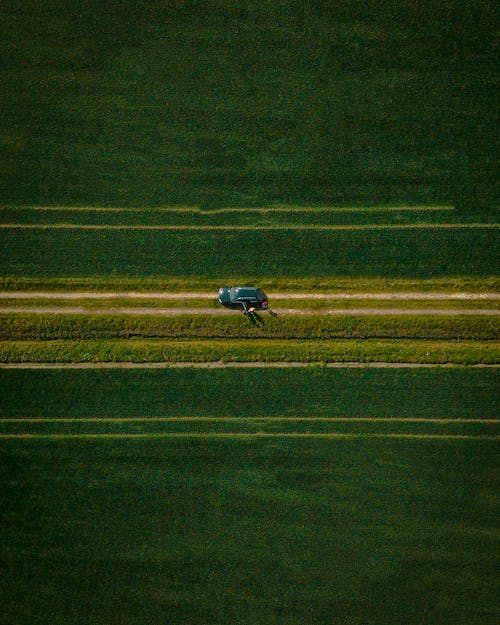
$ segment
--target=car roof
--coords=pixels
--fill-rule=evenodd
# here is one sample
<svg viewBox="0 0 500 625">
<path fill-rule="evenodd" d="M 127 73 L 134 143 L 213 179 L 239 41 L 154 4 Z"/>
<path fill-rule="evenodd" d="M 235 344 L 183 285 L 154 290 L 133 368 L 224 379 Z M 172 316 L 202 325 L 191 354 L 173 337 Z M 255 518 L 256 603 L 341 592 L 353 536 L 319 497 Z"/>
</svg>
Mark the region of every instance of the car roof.
<svg viewBox="0 0 500 625">
<path fill-rule="evenodd" d="M 255 297 L 260 291 L 257 287 L 232 287 L 230 291 L 231 296 L 238 297 Z"/>
</svg>

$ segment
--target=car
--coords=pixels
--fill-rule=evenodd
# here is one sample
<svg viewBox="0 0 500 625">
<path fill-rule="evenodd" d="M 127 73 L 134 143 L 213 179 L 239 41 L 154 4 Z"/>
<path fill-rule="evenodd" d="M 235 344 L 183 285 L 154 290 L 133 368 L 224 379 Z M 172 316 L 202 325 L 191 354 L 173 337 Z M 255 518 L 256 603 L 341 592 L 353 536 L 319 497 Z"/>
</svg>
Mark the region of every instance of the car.
<svg viewBox="0 0 500 625">
<path fill-rule="evenodd" d="M 270 312 L 267 295 L 260 289 L 256 287 L 243 287 L 237 286 L 233 287 L 223 286 L 218 290 L 218 300 L 224 307 L 238 310 L 242 310 L 245 315 L 252 314 L 258 310 L 266 310 Z"/>
</svg>

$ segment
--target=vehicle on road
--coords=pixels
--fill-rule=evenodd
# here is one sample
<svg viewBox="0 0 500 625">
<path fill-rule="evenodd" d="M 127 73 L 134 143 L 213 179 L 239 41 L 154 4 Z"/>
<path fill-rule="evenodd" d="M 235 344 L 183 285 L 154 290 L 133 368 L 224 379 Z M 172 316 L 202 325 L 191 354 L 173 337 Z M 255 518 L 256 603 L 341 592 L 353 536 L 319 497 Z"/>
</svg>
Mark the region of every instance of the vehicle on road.
<svg viewBox="0 0 500 625">
<path fill-rule="evenodd" d="M 218 294 L 218 300 L 224 307 L 237 310 L 241 310 L 246 315 L 253 314 L 257 311 L 261 310 L 270 312 L 271 314 L 275 314 L 269 308 L 267 295 L 260 289 L 256 287 L 230 287 L 224 286 L 219 289 Z"/>
</svg>

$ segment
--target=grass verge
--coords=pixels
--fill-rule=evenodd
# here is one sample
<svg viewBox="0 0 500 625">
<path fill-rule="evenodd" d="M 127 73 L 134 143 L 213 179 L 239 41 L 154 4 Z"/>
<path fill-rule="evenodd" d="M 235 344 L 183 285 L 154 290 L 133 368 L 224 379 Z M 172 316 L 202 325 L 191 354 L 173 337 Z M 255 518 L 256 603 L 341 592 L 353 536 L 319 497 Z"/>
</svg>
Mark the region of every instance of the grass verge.
<svg viewBox="0 0 500 625">
<path fill-rule="evenodd" d="M 228 339 L 233 338 L 298 339 L 395 338 L 457 340 L 494 340 L 499 338 L 499 322 L 496 316 L 455 315 L 451 316 L 411 315 L 335 315 L 281 316 L 274 318 L 268 315 L 258 315 L 258 321 L 252 321 L 241 314 L 219 316 L 215 315 L 183 314 L 172 316 L 150 315 L 132 315 L 41 314 L 24 313 L 20 314 L 0 314 L 0 340 L 106 339 L 139 337 L 144 338 L 213 338 Z"/>
<path fill-rule="evenodd" d="M 316 291 L 329 293 L 344 292 L 352 293 L 375 292 L 399 293 L 404 292 L 466 292 L 479 293 L 500 292 L 500 278 L 494 277 L 481 278 L 464 275 L 445 278 L 422 279 L 369 278 L 334 276 L 299 278 L 258 276 L 237 272 L 231 277 L 230 285 L 258 284 L 262 289 L 287 292 L 312 292 Z M 211 279 L 193 277 L 185 278 L 181 277 L 173 278 L 164 277 L 150 278 L 107 276 L 77 277 L 51 277 L 47 276 L 33 277 L 9 275 L 0 276 L 0 289 L 6 291 L 89 291 L 104 292 L 108 291 L 169 292 L 197 291 L 202 292 L 211 291 L 215 294 L 224 281 L 223 277 Z"/>
<path fill-rule="evenodd" d="M 415 363 L 494 364 L 500 362 L 500 346 L 498 342 L 476 341 L 388 340 L 366 339 L 291 342 L 284 340 L 247 339 L 239 340 L 190 340 L 132 339 L 96 339 L 92 340 L 0 341 L 0 362 L 160 362 L 210 362 L 214 361 L 233 362 L 333 362 L 406 362 Z"/>
</svg>

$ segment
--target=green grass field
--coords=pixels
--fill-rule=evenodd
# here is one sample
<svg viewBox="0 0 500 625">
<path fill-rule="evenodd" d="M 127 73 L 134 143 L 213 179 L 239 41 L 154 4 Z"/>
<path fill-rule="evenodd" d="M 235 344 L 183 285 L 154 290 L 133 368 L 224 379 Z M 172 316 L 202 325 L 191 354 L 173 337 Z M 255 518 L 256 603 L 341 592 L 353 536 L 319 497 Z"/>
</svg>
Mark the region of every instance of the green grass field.
<svg viewBox="0 0 500 625">
<path fill-rule="evenodd" d="M 34 277 L 84 277 L 88 276 L 153 277 L 157 276 L 229 280 L 237 276 L 258 276 L 299 278 L 344 276 L 399 278 L 442 278 L 460 276 L 487 278 L 499 275 L 500 228 L 491 226 L 479 229 L 370 230 L 354 231 L 273 230 L 231 231 L 210 231 L 34 230 L 4 229 L 1 234 L 2 271 L 5 276 Z"/>
<path fill-rule="evenodd" d="M 321 2 L 311 8 L 288 0 L 258 5 L 227 0 L 206 3 L 113 2 L 105 6 L 91 2 L 75 8 L 72 2 L 26 1 L 21 6 L 7 2 L 0 19 L 4 37 L 1 44 L 2 116 L 0 129 L 4 148 L 1 173 L 4 202 L 15 204 L 150 206 L 178 205 L 223 206 L 259 206 L 276 203 L 454 203 L 467 213 L 489 205 L 495 196 L 495 5 L 488 0 L 465 4 L 455 0 L 442 4 L 412 0 L 377 2 L 344 1 L 334 6 Z"/>
<path fill-rule="evenodd" d="M 76 418 L 211 417 L 322 417 L 348 417 L 450 419 L 495 419 L 498 415 L 498 370 L 461 367 L 446 369 L 329 369 L 322 367 L 259 369 L 251 368 L 244 371 L 231 369 L 203 370 L 195 369 L 133 370 L 16 370 L 0 369 L 0 415 L 2 419 L 11 418 L 47 419 Z M 238 411 L 238 407 L 246 404 L 250 393 L 252 397 L 251 409 Z"/>
<path fill-rule="evenodd" d="M 494 624 L 496 617 L 495 581 L 495 516 L 491 507 L 495 492 L 494 471 L 498 444 L 490 439 L 414 439 L 228 438 L 203 438 L 80 440 L 1 440 L 3 535 L 1 552 L 3 562 L 4 618 L 19 623 L 49 622 L 55 625 L 78 622 L 234 624 L 295 623 L 387 623 Z"/>
<path fill-rule="evenodd" d="M 309 3 L 280 0 L 84 1 L 5 1 L 0 12 L 0 189 L 0 292 L 0 357 L 0 625 L 497 625 L 499 381 L 500 345 L 497 317 L 500 276 L 494 49 L 496 8 L 491 0 L 433 2 L 429 0 L 345 0 Z M 312 314 L 267 316 L 254 326 L 240 314 L 199 314 L 200 307 L 214 311 L 217 289 L 224 284 L 256 284 L 269 293 L 424 294 L 410 300 L 271 300 L 271 306 L 313 308 Z M 338 307 L 409 308 L 405 315 L 325 315 Z M 134 304 L 154 307 L 153 314 L 104 314 L 103 306 L 130 306 L 129 290 L 144 294 Z M 68 299 L 63 292 L 119 292 L 114 300 Z M 195 299 L 161 300 L 161 292 L 197 292 Z M 166 307 L 197 308 L 197 314 L 162 315 Z M 69 305 L 82 307 L 82 314 L 68 314 Z"/>
<path fill-rule="evenodd" d="M 498 446 L 498 369 L 398 370 L 331 370 L 307 367 L 293 370 L 218 370 L 0 371 L 1 397 L 0 444 L 3 580 L 5 617 L 18 623 L 47 622 L 65 624 L 74 622 L 171 623 L 397 623 L 495 623 L 497 608 L 495 596 L 495 471 Z"/>
</svg>

